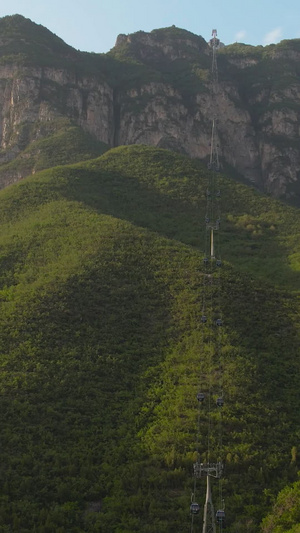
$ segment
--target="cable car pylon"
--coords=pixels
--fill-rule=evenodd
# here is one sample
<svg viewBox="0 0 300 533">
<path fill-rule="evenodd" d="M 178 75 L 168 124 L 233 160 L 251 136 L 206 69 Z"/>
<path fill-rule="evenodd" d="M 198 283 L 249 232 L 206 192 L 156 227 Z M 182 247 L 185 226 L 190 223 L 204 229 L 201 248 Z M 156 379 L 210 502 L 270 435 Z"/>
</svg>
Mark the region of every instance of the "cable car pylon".
<svg viewBox="0 0 300 533">
<path fill-rule="evenodd" d="M 213 265 L 220 267 L 222 263 L 217 251 L 215 243 L 215 232 L 218 232 L 220 225 L 220 206 L 219 201 L 221 194 L 218 187 L 217 178 L 220 169 L 217 133 L 217 109 L 215 100 L 218 84 L 217 53 L 220 43 L 217 37 L 217 30 L 212 29 L 212 37 L 209 42 L 212 52 L 211 88 L 213 113 L 212 114 L 212 123 L 210 149 L 210 156 L 208 165 L 209 173 L 209 183 L 207 191 L 207 200 L 205 222 L 206 229 L 205 234 L 205 250 L 204 265 L 205 269 L 204 276 L 208 276 L 208 267 L 210 270 L 209 276 L 211 280 L 214 269 Z M 225 514 L 224 505 L 222 497 L 222 482 L 220 481 L 223 471 L 223 465 L 220 459 L 216 462 L 210 462 L 210 439 L 211 417 L 210 411 L 211 407 L 211 383 L 210 381 L 208 397 L 208 438 L 207 463 L 199 462 L 199 452 L 198 455 L 198 461 L 193 465 L 194 483 L 194 492 L 193 497 L 195 497 L 197 479 L 206 478 L 206 496 L 203 513 L 203 526 L 202 533 L 212 533 L 221 532 L 225 526 Z M 220 505 L 215 513 L 212 495 L 212 478 L 218 479 L 219 483 Z M 223 322 L 221 318 L 214 319 L 212 317 L 209 323 L 211 327 L 222 326 Z M 204 325 L 208 319 L 205 308 L 205 293 L 204 295 L 201 321 Z M 194 514 L 198 514 L 200 510 L 198 502 L 193 510 L 191 505 L 192 521 L 191 531 L 193 532 Z M 222 392 L 216 403 L 218 409 L 222 410 L 224 403 L 222 385 Z M 206 395 L 202 392 L 198 392 L 197 397 L 200 406 L 204 401 Z M 220 358 L 220 330 L 218 327 L 218 344 L 216 352 Z M 219 455 L 221 455 L 222 437 L 220 437 L 219 450 Z M 220 412 L 220 436 L 222 433 L 221 427 L 222 421 L 222 416 Z M 216 310 L 212 308 L 210 313 L 214 313 Z M 223 366 L 220 364 L 221 372 Z M 198 429 L 198 440 L 199 438 L 199 427 Z M 205 292 L 205 282 L 204 284 L 204 294 Z"/>
</svg>

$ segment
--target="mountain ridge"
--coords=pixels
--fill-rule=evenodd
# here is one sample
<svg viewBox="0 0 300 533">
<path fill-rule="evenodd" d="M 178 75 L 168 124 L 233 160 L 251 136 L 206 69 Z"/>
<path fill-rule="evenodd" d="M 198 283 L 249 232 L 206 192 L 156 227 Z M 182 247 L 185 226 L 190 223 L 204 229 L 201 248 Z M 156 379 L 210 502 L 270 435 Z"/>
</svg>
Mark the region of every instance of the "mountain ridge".
<svg viewBox="0 0 300 533">
<path fill-rule="evenodd" d="M 212 108 L 209 47 L 201 37 L 174 27 L 120 36 L 115 47 L 105 55 L 76 51 L 48 31 L 19 16 L 1 19 L 8 35 L 17 26 L 13 48 L 2 43 L 0 50 L 0 78 L 2 87 L 1 156 L 2 165 L 12 161 L 26 149 L 31 150 L 31 144 L 58 132 L 62 121 L 68 122 L 71 127 L 78 127 L 109 147 L 133 144 L 145 144 L 174 150 L 205 161 L 209 158 L 210 122 Z M 220 49 L 218 54 L 219 72 L 219 87 L 216 97 L 216 112 L 218 116 L 218 134 L 224 171 L 237 174 L 238 179 L 253 184 L 261 190 L 299 205 L 299 178 L 300 158 L 298 145 L 299 127 L 299 40 L 295 39 L 264 47 L 256 47 L 234 44 Z M 17 169 L 0 168 L 0 183 L 4 186 L 34 171 L 34 165 L 23 166 L 21 161 Z M 54 43 L 52 47 L 55 53 L 47 53 L 47 41 Z M 25 47 L 21 31 L 25 32 Z"/>
</svg>

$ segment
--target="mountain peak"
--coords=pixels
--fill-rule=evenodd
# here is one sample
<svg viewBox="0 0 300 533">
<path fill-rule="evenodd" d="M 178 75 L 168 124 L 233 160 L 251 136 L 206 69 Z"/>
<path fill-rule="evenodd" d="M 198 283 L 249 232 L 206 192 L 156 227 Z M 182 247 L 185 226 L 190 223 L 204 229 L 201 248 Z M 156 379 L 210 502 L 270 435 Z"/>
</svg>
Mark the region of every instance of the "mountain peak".
<svg viewBox="0 0 300 533">
<path fill-rule="evenodd" d="M 68 45 L 60 38 L 45 27 L 30 20 L 19 14 L 12 15 L 0 18 L 0 57 L 1 63 L 5 63 L 10 57 L 10 61 L 17 56 L 20 62 L 39 63 L 47 56 L 48 61 L 50 55 L 54 57 L 61 56 L 66 56 L 70 57 L 77 53 L 72 47 Z"/>
<path fill-rule="evenodd" d="M 155 29 L 150 32 L 139 31 L 130 35 L 120 34 L 117 38 L 115 48 L 119 51 L 123 48 L 128 53 L 136 59 L 142 61 L 149 59 L 163 60 L 165 59 L 173 61 L 177 59 L 194 60 L 196 56 L 207 51 L 207 44 L 203 37 L 193 34 L 193 33 L 175 26 L 158 29 Z"/>
</svg>

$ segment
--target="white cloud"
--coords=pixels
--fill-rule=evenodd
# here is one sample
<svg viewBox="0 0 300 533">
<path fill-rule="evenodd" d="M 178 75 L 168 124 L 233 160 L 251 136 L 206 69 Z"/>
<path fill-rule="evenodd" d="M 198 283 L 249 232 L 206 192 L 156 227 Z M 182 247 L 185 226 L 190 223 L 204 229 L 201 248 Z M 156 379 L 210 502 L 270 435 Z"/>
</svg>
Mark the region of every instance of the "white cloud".
<svg viewBox="0 0 300 533">
<path fill-rule="evenodd" d="M 243 39 L 244 39 L 246 35 L 246 31 L 245 30 L 241 30 L 237 32 L 235 36 L 235 40 L 239 42 Z"/>
<path fill-rule="evenodd" d="M 278 42 L 282 37 L 282 28 L 280 27 L 278 27 L 269 32 L 264 36 L 263 43 L 266 45 Z"/>
</svg>

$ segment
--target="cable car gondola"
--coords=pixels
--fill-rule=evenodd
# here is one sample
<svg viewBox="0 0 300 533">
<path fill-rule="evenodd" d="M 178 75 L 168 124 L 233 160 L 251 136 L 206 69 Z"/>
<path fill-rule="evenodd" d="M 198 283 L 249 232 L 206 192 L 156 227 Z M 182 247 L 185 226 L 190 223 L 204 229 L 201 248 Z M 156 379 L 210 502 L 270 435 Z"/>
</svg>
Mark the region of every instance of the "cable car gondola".
<svg viewBox="0 0 300 533">
<path fill-rule="evenodd" d="M 205 394 L 201 392 L 197 393 L 197 400 L 201 403 L 203 402 L 205 398 Z"/>
<path fill-rule="evenodd" d="M 216 403 L 217 407 L 223 407 L 224 405 L 224 399 L 222 397 L 218 397 L 220 398 L 217 398 Z"/>
<path fill-rule="evenodd" d="M 191 514 L 199 514 L 200 511 L 200 507 L 198 503 L 194 502 L 192 504 L 191 502 L 190 510 Z"/>
<path fill-rule="evenodd" d="M 223 528 L 225 527 L 225 511 L 223 510 L 217 510 L 216 515 L 216 520 L 218 524 L 222 524 Z"/>
</svg>

